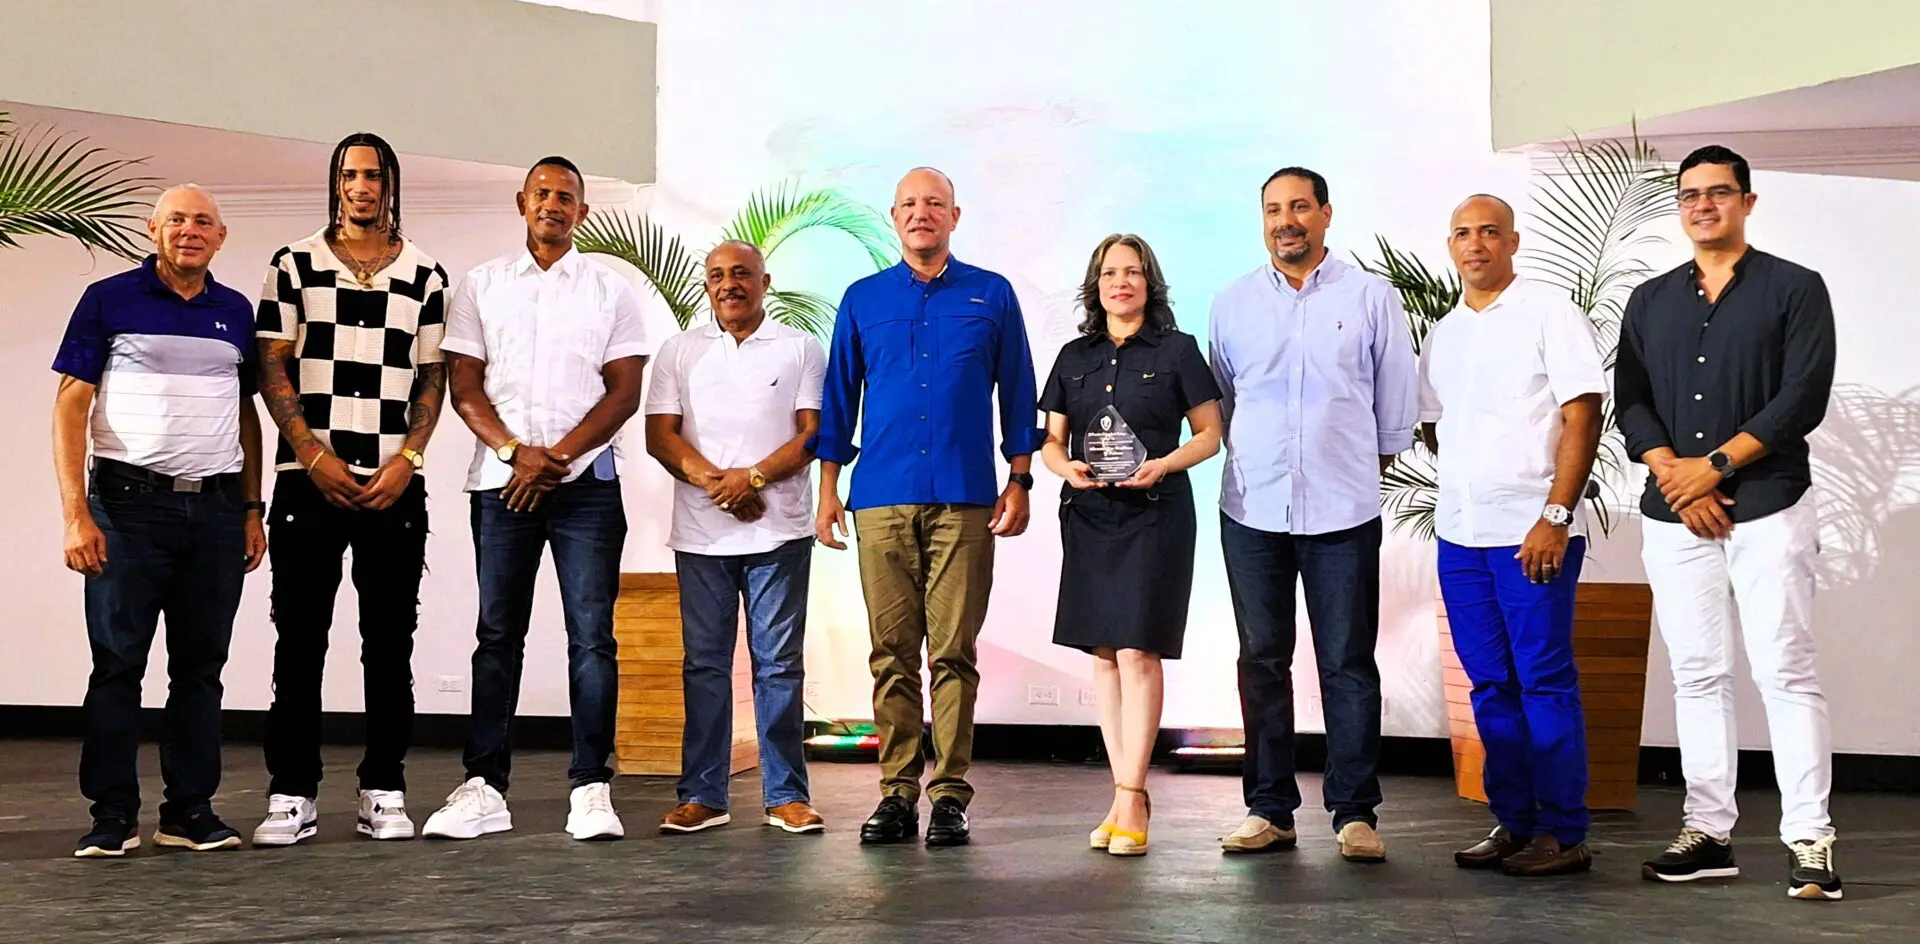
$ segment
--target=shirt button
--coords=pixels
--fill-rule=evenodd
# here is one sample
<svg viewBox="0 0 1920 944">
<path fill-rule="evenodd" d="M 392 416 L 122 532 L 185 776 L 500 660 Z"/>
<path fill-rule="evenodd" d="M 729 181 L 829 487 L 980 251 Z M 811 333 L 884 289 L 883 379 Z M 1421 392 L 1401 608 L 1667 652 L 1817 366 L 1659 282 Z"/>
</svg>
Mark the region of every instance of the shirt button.
<svg viewBox="0 0 1920 944">
<path fill-rule="evenodd" d="M 1117 358 L 1115 359 L 1110 360 L 1110 364 L 1115 365 L 1117 365 Z"/>
<path fill-rule="evenodd" d="M 922 389 L 926 389 L 928 386 L 928 384 L 924 383 L 921 384 Z"/>
<path fill-rule="evenodd" d="M 1697 357 L 1697 363 L 1705 363 L 1707 359 L 1704 355 L 1700 355 L 1702 356 Z"/>
<path fill-rule="evenodd" d="M 1110 392 L 1114 389 L 1112 384 L 1107 384 L 1105 387 L 1105 391 Z"/>
<path fill-rule="evenodd" d="M 924 449 L 920 451 L 922 455 L 926 455 L 928 454 L 928 450 Z"/>
<path fill-rule="evenodd" d="M 1704 438 L 1704 432 L 1696 432 L 1694 437 L 1698 440 Z"/>
<path fill-rule="evenodd" d="M 1703 400 L 1703 394 L 1697 393 L 1694 395 L 1694 399 L 1697 401 Z"/>
<path fill-rule="evenodd" d="M 923 352 L 922 356 L 923 358 L 924 359 L 929 357 L 930 355 L 929 353 Z M 1701 359 L 1704 360 L 1704 358 Z"/>
</svg>

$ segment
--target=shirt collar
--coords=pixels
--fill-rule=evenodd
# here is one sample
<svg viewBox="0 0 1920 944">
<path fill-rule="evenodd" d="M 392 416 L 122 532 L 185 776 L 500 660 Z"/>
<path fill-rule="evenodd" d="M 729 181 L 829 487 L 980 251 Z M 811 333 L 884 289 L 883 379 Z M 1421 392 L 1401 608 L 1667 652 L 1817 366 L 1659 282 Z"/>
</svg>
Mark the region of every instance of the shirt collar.
<svg viewBox="0 0 1920 944">
<path fill-rule="evenodd" d="M 1748 266 L 1760 257 L 1767 255 L 1750 244 L 1733 266 L 1734 277 L 1743 276 Z M 1689 260 L 1686 269 L 1690 281 L 1697 281 L 1700 273 L 1697 261 Z"/>
<path fill-rule="evenodd" d="M 157 254 L 150 254 L 142 261 L 140 281 L 143 288 L 150 292 L 164 296 L 174 301 L 190 304 L 196 304 L 210 299 L 219 285 L 210 270 L 206 273 L 202 291 L 190 299 L 184 299 L 160 279 L 156 270 Z"/>
<path fill-rule="evenodd" d="M 1137 341 L 1151 347 L 1159 347 L 1162 333 L 1147 325 L 1143 325 L 1140 330 L 1130 337 L 1128 341 Z M 1086 336 L 1086 342 L 1089 347 L 1097 347 L 1103 344 L 1112 345 L 1110 337 L 1103 331 Z"/>
<path fill-rule="evenodd" d="M 1273 266 L 1270 256 L 1264 267 L 1273 286 L 1277 289 L 1290 295 L 1305 291 L 1317 285 L 1338 279 L 1349 267 L 1335 256 L 1331 249 L 1327 249 L 1321 261 L 1302 283 L 1301 287 L 1297 290 L 1288 283 L 1283 273 Z"/>
<path fill-rule="evenodd" d="M 582 260 L 582 255 L 575 246 L 570 246 L 567 252 L 547 271 L 556 272 L 569 277 L 577 276 Z M 530 250 L 523 250 L 512 267 L 512 273 L 517 276 L 541 272 L 537 261 Z"/>
<path fill-rule="evenodd" d="M 341 272 L 350 274 L 328 243 L 327 236 L 329 227 L 323 227 L 302 242 L 315 269 Z M 406 262 L 418 251 L 412 241 L 403 235 L 401 239 L 401 250 L 396 256 L 394 262 L 386 268 L 393 268 Z M 295 248 L 299 248 L 300 244 L 296 244 Z"/>
<path fill-rule="evenodd" d="M 741 344 L 751 341 L 773 339 L 780 325 L 769 315 L 764 315 L 760 324 Z M 719 324 L 717 318 L 710 317 L 703 330 L 703 337 L 714 341 L 729 335 Z"/>
<path fill-rule="evenodd" d="M 1517 274 L 1511 283 L 1486 307 L 1476 312 L 1466 304 L 1464 292 L 1454 310 L 1464 310 L 1472 314 L 1485 315 L 1497 309 L 1501 309 L 1524 303 L 1534 289 L 1534 282 Z"/>
<path fill-rule="evenodd" d="M 932 279 L 923 281 L 915 271 L 903 260 L 896 267 L 907 281 L 913 284 L 928 284 L 945 280 L 951 275 L 958 275 L 964 264 L 950 253 L 944 266 Z"/>
</svg>

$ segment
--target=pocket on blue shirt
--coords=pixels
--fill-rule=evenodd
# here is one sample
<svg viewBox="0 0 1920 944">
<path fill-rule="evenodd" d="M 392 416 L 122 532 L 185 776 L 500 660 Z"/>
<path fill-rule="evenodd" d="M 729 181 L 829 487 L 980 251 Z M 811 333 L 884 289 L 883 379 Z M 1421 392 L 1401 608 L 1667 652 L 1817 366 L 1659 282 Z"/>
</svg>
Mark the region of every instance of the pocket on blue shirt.
<svg viewBox="0 0 1920 944">
<path fill-rule="evenodd" d="M 860 341 L 866 369 L 869 374 L 897 372 L 912 369 L 916 354 L 912 317 L 893 317 L 863 322 L 860 327 Z"/>
<path fill-rule="evenodd" d="M 993 372 L 996 319 L 988 313 L 963 312 L 936 316 L 941 343 L 941 356 L 952 366 L 981 368 L 990 377 Z"/>
</svg>

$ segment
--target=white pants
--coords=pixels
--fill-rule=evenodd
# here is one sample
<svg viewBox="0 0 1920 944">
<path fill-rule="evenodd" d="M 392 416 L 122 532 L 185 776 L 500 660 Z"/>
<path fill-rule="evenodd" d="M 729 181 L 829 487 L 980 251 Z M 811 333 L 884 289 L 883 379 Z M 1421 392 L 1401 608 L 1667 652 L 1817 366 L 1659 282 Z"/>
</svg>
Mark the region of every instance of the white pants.
<svg viewBox="0 0 1920 944">
<path fill-rule="evenodd" d="M 1686 788 L 1685 823 L 1717 839 L 1727 839 L 1736 821 L 1737 732 L 1733 680 L 1736 625 L 1742 635 L 1753 678 L 1765 705 L 1776 776 L 1782 795 L 1781 840 L 1788 843 L 1833 835 L 1828 810 L 1832 764 L 1828 708 L 1817 678 L 1811 615 L 1816 582 L 1819 516 L 1811 495 L 1794 506 L 1756 520 L 1739 522 L 1725 542 L 1696 538 L 1681 524 L 1645 520 L 1642 551 L 1661 634 L 1669 651 L 1676 692 L 1676 721 Z"/>
</svg>

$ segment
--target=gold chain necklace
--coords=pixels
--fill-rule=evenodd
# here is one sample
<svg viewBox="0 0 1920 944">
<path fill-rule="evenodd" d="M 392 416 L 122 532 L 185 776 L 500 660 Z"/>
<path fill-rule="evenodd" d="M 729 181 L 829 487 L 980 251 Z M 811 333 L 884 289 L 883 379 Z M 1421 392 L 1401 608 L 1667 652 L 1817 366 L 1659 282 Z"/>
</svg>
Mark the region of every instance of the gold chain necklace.
<svg viewBox="0 0 1920 944">
<path fill-rule="evenodd" d="M 373 277 L 392 263 L 399 255 L 400 245 L 396 242 L 389 242 L 385 249 L 369 260 L 362 260 L 346 247 L 345 243 L 334 236 L 329 236 L 327 240 L 330 248 L 347 267 L 362 288 L 371 288 Z"/>
</svg>

